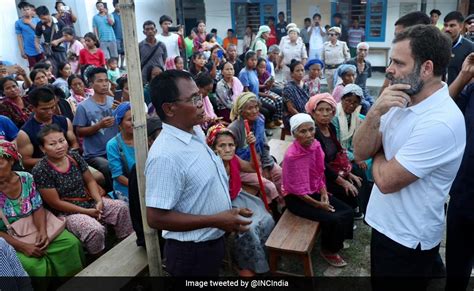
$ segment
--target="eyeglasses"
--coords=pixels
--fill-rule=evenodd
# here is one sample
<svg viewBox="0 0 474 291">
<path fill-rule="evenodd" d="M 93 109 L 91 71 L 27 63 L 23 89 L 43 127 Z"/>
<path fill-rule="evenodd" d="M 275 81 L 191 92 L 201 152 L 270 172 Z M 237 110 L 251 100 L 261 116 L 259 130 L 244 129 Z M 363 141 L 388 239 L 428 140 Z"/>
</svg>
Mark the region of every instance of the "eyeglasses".
<svg viewBox="0 0 474 291">
<path fill-rule="evenodd" d="M 191 103 L 192 103 L 192 105 L 196 107 L 203 104 L 203 96 L 202 98 L 201 94 L 197 93 L 190 98 L 186 100 L 177 100 L 174 102 Z"/>
</svg>

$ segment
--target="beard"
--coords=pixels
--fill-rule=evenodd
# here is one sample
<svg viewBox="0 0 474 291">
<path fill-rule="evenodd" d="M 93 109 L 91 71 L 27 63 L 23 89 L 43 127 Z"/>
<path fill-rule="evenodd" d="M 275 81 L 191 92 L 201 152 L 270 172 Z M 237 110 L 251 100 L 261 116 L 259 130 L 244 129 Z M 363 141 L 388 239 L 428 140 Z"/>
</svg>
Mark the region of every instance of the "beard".
<svg viewBox="0 0 474 291">
<path fill-rule="evenodd" d="M 407 84 L 411 86 L 411 88 L 403 90 L 401 90 L 411 97 L 412 96 L 418 94 L 422 90 L 424 86 L 424 82 L 421 78 L 420 75 L 421 69 L 421 65 L 416 65 L 414 72 L 411 73 L 403 77 L 399 78 L 395 78 L 393 74 L 389 73 L 386 74 L 386 78 L 389 80 L 391 85 L 398 84 Z"/>
</svg>

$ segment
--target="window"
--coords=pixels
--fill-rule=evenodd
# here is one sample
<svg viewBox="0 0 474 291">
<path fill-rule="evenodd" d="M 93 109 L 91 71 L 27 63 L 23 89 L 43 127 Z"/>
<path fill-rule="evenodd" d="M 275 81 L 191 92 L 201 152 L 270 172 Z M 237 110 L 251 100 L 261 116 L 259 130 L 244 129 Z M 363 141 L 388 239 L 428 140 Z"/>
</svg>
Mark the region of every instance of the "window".
<svg viewBox="0 0 474 291">
<path fill-rule="evenodd" d="M 231 7 L 232 20 L 233 28 L 236 34 L 239 39 L 243 38 L 245 31 L 247 25 L 250 25 L 255 34 L 258 30 L 259 26 L 268 23 L 268 17 L 273 16 L 276 18 L 277 14 L 276 9 L 276 0 L 232 0 Z"/>
<path fill-rule="evenodd" d="M 385 32 L 387 8 L 387 0 L 339 0 L 332 2 L 332 14 L 338 12 L 342 14 L 343 18 L 343 23 L 349 28 L 352 24 L 352 19 L 358 19 L 360 27 L 364 27 L 365 29 L 366 41 L 379 42 L 385 42 Z"/>
</svg>

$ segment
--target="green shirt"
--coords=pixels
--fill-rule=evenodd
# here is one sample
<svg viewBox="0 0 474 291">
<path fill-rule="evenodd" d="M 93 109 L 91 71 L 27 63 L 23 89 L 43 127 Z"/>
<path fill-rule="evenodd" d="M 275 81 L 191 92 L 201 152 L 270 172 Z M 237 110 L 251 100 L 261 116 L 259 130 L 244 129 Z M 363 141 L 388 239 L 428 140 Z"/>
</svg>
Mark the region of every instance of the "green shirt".
<svg viewBox="0 0 474 291">
<path fill-rule="evenodd" d="M 185 40 L 186 53 L 186 57 L 189 58 L 193 53 L 193 46 L 194 48 L 193 40 L 188 37 L 187 37 L 183 40 Z"/>
</svg>

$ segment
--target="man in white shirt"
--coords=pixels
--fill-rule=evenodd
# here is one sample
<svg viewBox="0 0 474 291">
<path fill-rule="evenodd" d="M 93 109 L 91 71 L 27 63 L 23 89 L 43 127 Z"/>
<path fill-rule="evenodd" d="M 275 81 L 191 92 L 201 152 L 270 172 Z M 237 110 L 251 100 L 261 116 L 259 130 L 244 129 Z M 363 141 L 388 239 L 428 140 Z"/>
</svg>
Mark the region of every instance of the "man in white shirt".
<svg viewBox="0 0 474 291">
<path fill-rule="evenodd" d="M 166 241 L 164 254 L 167 259 L 167 271 L 173 276 L 218 276 L 224 253 L 224 233 L 233 231 L 242 232 L 247 230 L 251 220 L 240 215 L 244 215 L 243 210 L 232 207 L 229 192 L 229 183 L 222 159 L 207 146 L 204 134 L 200 126 L 205 116 L 202 97 L 190 73 L 183 71 L 167 70 L 151 82 L 152 102 L 160 118 L 163 122 L 163 129 L 150 149 L 145 168 L 147 219 L 150 227 L 161 230 Z"/>
<path fill-rule="evenodd" d="M 326 34 L 326 30 L 321 24 L 321 16 L 318 12 L 313 15 L 313 22 L 308 29 L 309 39 L 309 49 L 308 58 L 309 60 L 314 59 L 321 59 L 322 52 L 324 43 L 324 38 Z"/>
<path fill-rule="evenodd" d="M 466 141 L 465 125 L 462 113 L 449 95 L 447 86 L 441 79 L 450 59 L 451 44 L 449 39 L 436 27 L 429 25 L 416 25 L 396 35 L 391 52 L 391 64 L 387 69 L 387 75 L 391 85 L 386 88 L 367 115 L 365 121 L 354 136 L 355 154 L 356 162 L 373 157 L 373 175 L 375 182 L 367 208 L 366 221 L 372 228 L 371 253 L 372 290 L 426 290 L 438 252 L 444 225 L 444 205 L 450 188 L 460 165 Z"/>
<path fill-rule="evenodd" d="M 176 56 L 180 56 L 180 49 L 183 43 L 184 43 L 184 39 L 179 40 L 182 36 L 182 31 L 178 31 L 177 33 L 173 33 L 169 32 L 169 28 L 170 28 L 173 22 L 171 17 L 167 15 L 162 15 L 159 20 L 159 23 L 162 29 L 162 33 L 157 35 L 157 39 L 165 44 L 167 50 L 167 54 L 169 59 L 173 59 L 173 62 Z"/>
</svg>

